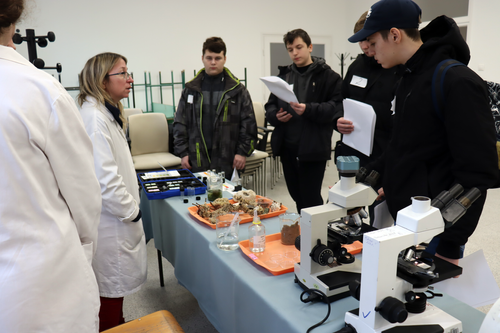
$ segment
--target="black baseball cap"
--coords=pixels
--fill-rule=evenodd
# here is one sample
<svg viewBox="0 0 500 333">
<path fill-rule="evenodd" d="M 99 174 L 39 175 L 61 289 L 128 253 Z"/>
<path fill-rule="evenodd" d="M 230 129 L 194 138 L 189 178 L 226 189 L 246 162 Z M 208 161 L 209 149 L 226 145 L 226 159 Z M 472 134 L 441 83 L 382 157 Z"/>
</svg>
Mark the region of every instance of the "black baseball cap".
<svg viewBox="0 0 500 333">
<path fill-rule="evenodd" d="M 386 30 L 393 28 L 403 29 L 408 28 L 418 28 L 421 14 L 421 9 L 416 3 L 410 0 L 382 0 L 372 5 L 368 13 L 363 28 L 348 39 L 352 43 L 363 41 L 369 36 L 379 31 Z"/>
</svg>

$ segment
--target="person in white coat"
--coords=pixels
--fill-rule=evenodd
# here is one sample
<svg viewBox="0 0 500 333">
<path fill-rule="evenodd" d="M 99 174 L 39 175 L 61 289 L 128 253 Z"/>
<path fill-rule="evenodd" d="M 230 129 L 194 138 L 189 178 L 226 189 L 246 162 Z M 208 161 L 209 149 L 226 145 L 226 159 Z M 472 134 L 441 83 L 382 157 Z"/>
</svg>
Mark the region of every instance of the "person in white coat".
<svg viewBox="0 0 500 333">
<path fill-rule="evenodd" d="M 74 101 L 60 84 L 50 75 L 36 68 L 11 47 L 11 39 L 15 31 L 15 27 L 24 7 L 24 0 L 0 1 L 0 159 L 1 163 L 0 174 L 0 332 L 98 332 L 99 293 L 91 262 L 96 246 L 101 200 L 99 184 L 93 167 L 92 144 L 84 128 L 82 120 Z"/>
<path fill-rule="evenodd" d="M 146 245 L 139 206 L 139 193 L 138 182 L 129 148 L 124 131 L 125 120 L 123 116 L 123 107 L 120 100 L 128 96 L 133 80 L 127 72 L 127 61 L 125 57 L 114 53 L 101 53 L 88 60 L 80 75 L 80 93 L 77 100 L 81 106 L 81 113 L 88 135 L 92 139 L 96 173 L 100 183 L 102 196 L 102 208 L 99 228 L 97 252 L 93 262 L 93 267 L 97 278 L 101 298 L 100 323 L 100 330 L 104 330 L 123 323 L 123 298 L 139 289 L 146 279 L 147 260 L 146 255 Z"/>
</svg>

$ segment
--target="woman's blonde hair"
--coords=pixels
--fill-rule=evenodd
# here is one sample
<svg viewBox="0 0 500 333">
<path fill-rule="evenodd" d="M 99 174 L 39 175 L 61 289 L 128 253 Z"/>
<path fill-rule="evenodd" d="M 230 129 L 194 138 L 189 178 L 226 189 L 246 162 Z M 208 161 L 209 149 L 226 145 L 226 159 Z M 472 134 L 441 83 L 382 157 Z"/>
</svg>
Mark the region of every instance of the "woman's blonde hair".
<svg viewBox="0 0 500 333">
<path fill-rule="evenodd" d="M 116 64 L 122 58 L 127 64 L 127 59 L 123 56 L 115 53 L 107 52 L 96 55 L 89 59 L 80 73 L 79 78 L 80 92 L 77 97 L 79 105 L 82 106 L 87 97 L 93 97 L 100 103 L 104 105 L 107 102 L 112 105 L 116 105 L 109 94 L 104 88 L 104 84 L 108 79 L 107 74 Z M 117 106 L 120 111 L 120 118 L 123 123 L 123 127 L 125 128 L 126 121 L 123 112 L 123 106 L 120 101 Z"/>
</svg>

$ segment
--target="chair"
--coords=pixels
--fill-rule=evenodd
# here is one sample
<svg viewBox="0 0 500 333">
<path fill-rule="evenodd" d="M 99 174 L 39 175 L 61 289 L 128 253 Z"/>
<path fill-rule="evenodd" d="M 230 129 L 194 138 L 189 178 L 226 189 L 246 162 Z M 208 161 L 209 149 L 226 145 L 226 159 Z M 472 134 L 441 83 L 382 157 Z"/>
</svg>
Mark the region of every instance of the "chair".
<svg viewBox="0 0 500 333">
<path fill-rule="evenodd" d="M 268 126 L 265 117 L 265 111 L 264 107 L 262 103 L 254 102 L 253 105 L 258 129 L 259 133 L 258 134 L 259 140 L 257 144 L 256 149 L 267 153 L 270 158 L 270 164 L 271 188 L 272 190 L 277 181 L 280 175 L 281 171 L 281 165 L 279 157 L 274 157 L 271 146 L 271 140 L 272 132 L 274 128 Z"/>
<path fill-rule="evenodd" d="M 128 144 L 130 149 L 130 139 L 129 135 L 128 118 L 130 115 L 137 114 L 142 114 L 143 112 L 143 110 L 139 108 L 126 108 L 128 109 L 124 109 L 123 112 L 124 117 L 127 121 L 125 132 Z"/>
<path fill-rule="evenodd" d="M 269 155 L 267 152 L 263 151 L 267 143 L 267 139 L 269 131 L 265 126 L 265 111 L 262 103 L 253 102 L 253 107 L 258 129 L 258 141 L 255 149 L 251 156 L 246 159 L 245 170 L 241 175 L 243 182 L 248 184 L 251 176 L 252 182 L 252 187 L 257 194 L 265 196 L 266 194 L 266 180 L 267 176 L 266 169 L 266 160 Z"/>
<path fill-rule="evenodd" d="M 259 195 L 266 196 L 266 160 L 269 154 L 265 152 L 257 150 L 254 150 L 251 156 L 246 159 L 245 169 L 241 176 L 244 184 L 249 184 L 249 177 L 252 177 L 252 189 Z"/>
<path fill-rule="evenodd" d="M 271 157 L 270 162 L 270 170 L 271 180 L 270 185 L 271 183 L 271 189 L 273 189 L 277 182 L 280 177 L 283 173 L 282 167 L 279 156 L 274 156 L 272 151 L 271 142 L 272 132 L 274 128 L 270 127 L 271 133 L 268 137 L 265 150 L 269 155 Z"/>
<path fill-rule="evenodd" d="M 131 153 L 136 171 L 143 170 L 159 169 L 162 166 L 166 168 L 176 168 L 180 167 L 181 159 L 169 152 L 169 137 L 168 124 L 165 115 L 161 113 L 144 113 L 129 116 L 129 135 L 131 142 Z"/>
<path fill-rule="evenodd" d="M 124 118 L 127 119 L 131 115 L 138 114 L 142 114 L 143 112 L 143 110 L 139 108 L 127 108 L 129 109 L 124 109 Z"/>
<path fill-rule="evenodd" d="M 106 333 L 151 333 L 155 332 L 172 333 L 182 333 L 184 332 L 178 323 L 173 315 L 169 312 L 165 310 L 161 310 L 137 319 L 131 321 L 126 323 L 104 331 Z"/>
<path fill-rule="evenodd" d="M 258 141 L 256 147 L 257 150 L 265 151 L 268 139 L 269 133 L 272 131 L 266 127 L 265 111 L 262 103 L 257 102 L 253 102 L 253 108 L 258 130 Z"/>
</svg>

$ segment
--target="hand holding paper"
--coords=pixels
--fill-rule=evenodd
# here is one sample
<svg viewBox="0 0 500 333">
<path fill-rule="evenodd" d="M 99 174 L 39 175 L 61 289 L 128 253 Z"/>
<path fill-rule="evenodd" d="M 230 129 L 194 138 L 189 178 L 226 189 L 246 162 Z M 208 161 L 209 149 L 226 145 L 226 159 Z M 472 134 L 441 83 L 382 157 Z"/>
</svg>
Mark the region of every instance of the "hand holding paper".
<svg viewBox="0 0 500 333">
<path fill-rule="evenodd" d="M 367 156 L 371 155 L 373 147 L 373 142 L 376 119 L 376 115 L 371 105 L 350 99 L 344 99 L 343 103 L 344 109 L 344 118 L 353 122 L 354 130 L 352 133 L 343 135 L 343 143 L 359 151 Z"/>
<path fill-rule="evenodd" d="M 286 82 L 280 78 L 276 76 L 271 76 L 267 77 L 262 77 L 260 78 L 266 85 L 270 91 L 280 99 L 288 103 L 293 102 L 298 103 L 298 100 L 293 91 L 293 85 L 290 85 Z"/>
</svg>

